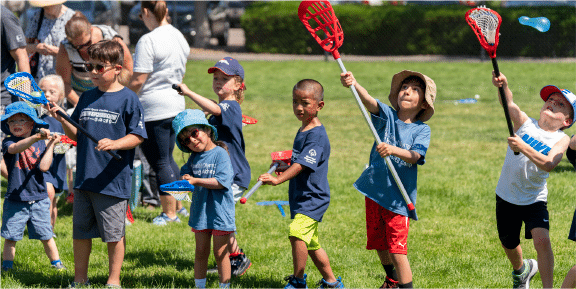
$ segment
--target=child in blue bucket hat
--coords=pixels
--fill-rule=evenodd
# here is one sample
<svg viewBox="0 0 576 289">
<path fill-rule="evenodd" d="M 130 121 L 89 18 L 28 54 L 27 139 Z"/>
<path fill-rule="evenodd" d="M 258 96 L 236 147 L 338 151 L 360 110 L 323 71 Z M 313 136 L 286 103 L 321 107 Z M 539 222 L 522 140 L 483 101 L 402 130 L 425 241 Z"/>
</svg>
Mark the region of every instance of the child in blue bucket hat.
<svg viewBox="0 0 576 289">
<path fill-rule="evenodd" d="M 203 112 L 199 110 L 186 109 L 175 117 L 172 124 L 177 137 L 176 142 L 179 149 L 192 155 L 180 171 L 181 178 L 188 181 L 194 188 L 190 210 L 189 225 L 195 235 L 196 245 L 196 252 L 194 266 L 195 288 L 206 288 L 206 278 L 211 239 L 213 238 L 214 250 L 218 268 L 221 273 L 219 277 L 220 288 L 230 288 L 231 266 L 227 246 L 236 229 L 235 222 L 235 206 L 232 188 L 234 174 L 229 155 L 223 142 L 217 141 L 218 137 L 216 128 L 208 123 Z"/>
<path fill-rule="evenodd" d="M 13 267 L 16 242 L 22 240 L 26 227 L 28 228 L 28 239 L 39 239 L 42 243 L 53 268 L 60 270 L 66 269 L 60 259 L 57 247 L 54 241 L 49 208 L 51 203 L 48 195 L 43 173 L 49 170 L 53 159 L 54 144 L 60 142 L 60 137 L 56 135 L 51 135 L 47 123 L 38 118 L 36 110 L 29 106 L 25 102 L 19 101 L 6 106 L 5 114 L 1 116 L 0 128 L 7 136 L 2 142 L 2 150 L 8 173 L 8 185 L 3 205 L 2 224 L 0 231 L 1 236 L 5 239 L 3 251 L 2 271 L 10 271 Z"/>
</svg>

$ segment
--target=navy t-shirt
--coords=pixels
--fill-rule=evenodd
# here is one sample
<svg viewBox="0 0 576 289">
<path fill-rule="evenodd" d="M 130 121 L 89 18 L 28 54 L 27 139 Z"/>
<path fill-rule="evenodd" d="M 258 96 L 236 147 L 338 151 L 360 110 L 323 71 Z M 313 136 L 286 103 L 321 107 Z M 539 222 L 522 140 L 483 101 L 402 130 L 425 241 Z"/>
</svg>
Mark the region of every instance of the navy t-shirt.
<svg viewBox="0 0 576 289">
<path fill-rule="evenodd" d="M 41 157 L 46 149 L 46 145 L 44 140 L 36 142 L 23 152 L 16 154 L 12 154 L 8 153 L 8 147 L 24 138 L 9 136 L 3 140 L 2 145 L 3 156 L 8 170 L 8 186 L 5 198 L 12 201 L 33 201 L 42 200 L 48 198 L 44 177 L 44 173 L 38 167 Z"/>
<path fill-rule="evenodd" d="M 50 169 L 45 174 L 45 181 L 49 182 L 53 185 L 55 189 L 62 190 L 68 190 L 66 178 L 66 169 L 65 154 L 54 154 L 52 163 Z M 48 129 L 49 129 L 51 133 L 56 132 L 64 134 L 64 130 L 61 123 L 54 118 L 48 115 L 44 115 L 40 118 L 44 121 L 49 125 Z"/>
<path fill-rule="evenodd" d="M 330 190 L 327 177 L 328 169 L 328 162 L 330 155 L 330 143 L 324 126 L 322 125 L 303 132 L 298 132 L 294 141 L 291 162 L 301 164 L 304 168 L 298 175 L 289 181 L 289 200 L 291 215 L 293 219 L 297 213 L 305 215 L 317 221 L 321 222 L 324 214 L 328 208 L 330 200 Z"/>
<path fill-rule="evenodd" d="M 143 109 L 137 95 L 125 86 L 123 89 L 117 92 L 102 92 L 97 88 L 84 92 L 81 96 L 71 118 L 78 123 L 98 140 L 105 138 L 116 140 L 130 134 L 138 135 L 147 138 L 146 131 L 144 127 Z M 131 179 L 135 149 L 115 151 L 122 157 L 121 161 L 113 159 L 111 155 L 104 151 L 98 151 L 94 148 L 98 145 L 78 131 L 77 138 L 77 168 L 74 189 L 84 190 L 129 200 L 131 193 Z"/>
<path fill-rule="evenodd" d="M 16 73 L 16 63 L 9 51 L 22 47 L 26 47 L 26 39 L 23 31 L 19 24 L 18 18 L 8 9 L 1 4 L 1 15 L 0 19 L 1 25 L 1 54 L 0 52 L 1 58 L 0 62 L 1 64 L 1 78 L 0 87 L 1 101 L 2 105 L 7 105 L 17 100 L 17 96 L 12 96 L 6 89 L 4 85 L 4 80 L 11 74 Z"/>
<path fill-rule="evenodd" d="M 218 116 L 211 116 L 208 121 L 211 125 L 215 126 L 218 132 L 218 140 L 222 141 L 227 145 L 234 173 L 234 183 L 241 187 L 248 188 L 251 178 L 251 170 L 245 155 L 245 144 L 242 129 L 242 111 L 240 105 L 237 101 L 226 100 L 219 103 L 221 110 L 221 114 Z"/>
</svg>

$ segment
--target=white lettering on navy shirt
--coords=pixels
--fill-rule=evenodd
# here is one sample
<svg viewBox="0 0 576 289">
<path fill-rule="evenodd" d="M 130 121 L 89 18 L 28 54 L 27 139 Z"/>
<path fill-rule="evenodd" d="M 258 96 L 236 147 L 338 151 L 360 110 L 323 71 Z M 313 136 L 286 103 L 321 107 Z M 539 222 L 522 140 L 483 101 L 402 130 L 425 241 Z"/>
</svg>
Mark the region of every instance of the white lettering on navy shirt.
<svg viewBox="0 0 576 289">
<path fill-rule="evenodd" d="M 119 115 L 119 113 L 106 110 L 102 109 L 86 108 L 82 110 L 82 111 L 79 118 L 81 121 L 86 121 L 90 120 L 96 122 L 106 123 L 110 124 L 114 124 L 118 121 Z"/>
<path fill-rule="evenodd" d="M 225 111 L 227 111 L 229 108 L 230 107 L 229 104 L 225 103 L 221 103 L 223 104 L 220 104 L 221 108 Z"/>
<path fill-rule="evenodd" d="M 307 163 L 314 164 L 317 162 L 315 157 L 317 154 L 315 150 L 314 149 L 310 149 L 308 153 L 304 158 L 305 159 Z"/>
</svg>

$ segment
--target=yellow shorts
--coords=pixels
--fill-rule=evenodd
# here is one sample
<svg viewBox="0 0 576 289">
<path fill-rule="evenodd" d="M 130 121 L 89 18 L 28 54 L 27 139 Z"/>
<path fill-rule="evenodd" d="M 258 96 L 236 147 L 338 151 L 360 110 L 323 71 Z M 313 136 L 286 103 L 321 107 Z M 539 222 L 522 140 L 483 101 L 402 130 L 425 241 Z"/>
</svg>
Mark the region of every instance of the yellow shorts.
<svg viewBox="0 0 576 289">
<path fill-rule="evenodd" d="M 290 225 L 290 231 L 289 236 L 298 238 L 305 242 L 307 246 L 307 249 L 312 251 L 317 250 L 321 248 L 318 238 L 318 221 L 315 220 L 305 215 L 301 214 L 296 214 L 294 219 Z"/>
</svg>

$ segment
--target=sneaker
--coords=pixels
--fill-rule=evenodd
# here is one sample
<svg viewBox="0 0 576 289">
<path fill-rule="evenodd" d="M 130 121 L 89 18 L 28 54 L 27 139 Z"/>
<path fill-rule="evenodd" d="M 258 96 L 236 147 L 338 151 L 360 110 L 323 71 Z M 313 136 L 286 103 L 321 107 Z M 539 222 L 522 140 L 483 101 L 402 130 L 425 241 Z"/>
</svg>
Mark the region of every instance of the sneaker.
<svg viewBox="0 0 576 289">
<path fill-rule="evenodd" d="M 70 204 L 72 204 L 74 199 L 74 193 L 72 192 L 70 192 L 66 198 L 66 202 Z"/>
<path fill-rule="evenodd" d="M 110 289 L 121 289 L 122 287 L 120 285 L 110 284 L 105 284 L 105 288 Z"/>
<path fill-rule="evenodd" d="M 89 280 L 84 283 L 76 282 L 71 282 L 68 288 L 88 288 L 90 287 L 90 283 Z"/>
<path fill-rule="evenodd" d="M 164 226 L 168 224 L 168 222 L 175 222 L 179 223 L 181 222 L 177 215 L 174 219 L 170 219 L 163 211 L 160 215 L 154 218 L 152 223 L 155 225 L 162 226 Z"/>
<path fill-rule="evenodd" d="M 303 279 L 298 278 L 293 275 L 288 276 L 283 280 L 288 281 L 288 283 L 284 288 L 284 289 L 301 288 L 308 288 L 306 282 L 307 275 L 305 273 Z"/>
<path fill-rule="evenodd" d="M 232 275 L 235 276 L 242 276 L 247 270 L 251 266 L 251 262 L 249 258 L 245 255 L 242 249 L 239 250 L 241 251 L 237 254 L 239 255 L 232 256 L 230 257 L 231 271 Z"/>
<path fill-rule="evenodd" d="M 8 267 L 2 266 L 1 269 L 2 272 L 7 272 L 12 270 L 13 269 Z"/>
<path fill-rule="evenodd" d="M 63 271 L 68 269 L 63 265 L 62 261 L 55 264 L 56 265 L 51 265 L 51 268 L 56 269 L 58 271 Z"/>
<path fill-rule="evenodd" d="M 525 259 L 523 260 L 525 269 L 523 270 L 525 271 L 520 274 L 516 274 L 512 273 L 513 283 L 513 288 L 522 288 L 529 289 L 529 283 L 538 270 L 538 268 L 537 261 L 533 259 Z"/>
<path fill-rule="evenodd" d="M 189 217 L 189 214 L 187 210 L 183 207 L 181 209 L 176 212 L 184 217 Z"/>
<path fill-rule="evenodd" d="M 345 288 L 344 284 L 343 284 L 340 276 L 339 276 L 334 284 L 331 284 L 325 281 L 325 280 L 323 277 L 318 283 L 319 287 L 317 288 Z"/>
<path fill-rule="evenodd" d="M 396 281 L 392 279 L 387 276 L 386 275 L 385 282 L 383 284 L 380 288 L 398 288 L 398 281 Z"/>
</svg>

